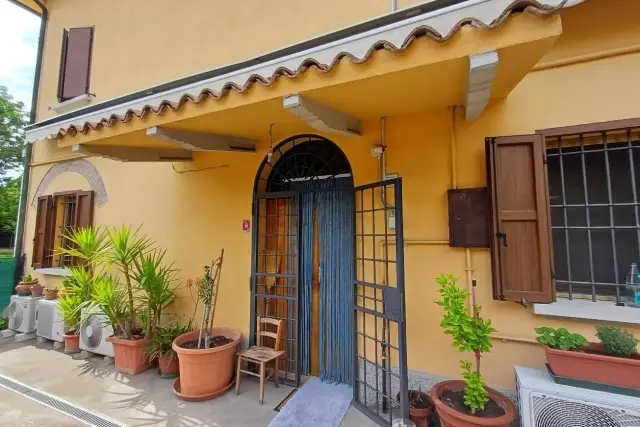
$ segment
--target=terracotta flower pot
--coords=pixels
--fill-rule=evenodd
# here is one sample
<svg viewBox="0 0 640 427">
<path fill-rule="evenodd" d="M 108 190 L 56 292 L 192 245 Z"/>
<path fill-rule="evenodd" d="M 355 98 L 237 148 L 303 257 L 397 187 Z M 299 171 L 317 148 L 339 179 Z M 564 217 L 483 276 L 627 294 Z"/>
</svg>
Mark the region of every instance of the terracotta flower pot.
<svg viewBox="0 0 640 427">
<path fill-rule="evenodd" d="M 56 289 L 52 289 L 54 290 L 46 290 L 44 291 L 44 295 L 45 299 L 50 300 L 52 300 L 57 299 L 58 295 L 58 290 Z"/>
<path fill-rule="evenodd" d="M 16 292 L 20 295 L 24 296 L 25 295 L 30 295 L 32 286 L 38 284 L 38 282 L 36 281 L 31 281 L 29 282 L 19 282 L 19 283 L 15 288 Z"/>
<path fill-rule="evenodd" d="M 504 415 L 498 417 L 488 418 L 484 418 L 465 414 L 451 407 L 441 399 L 444 390 L 458 392 L 464 390 L 465 385 L 464 381 L 454 380 L 441 382 L 433 386 L 429 394 L 434 404 L 441 422 L 442 427 L 472 427 L 481 426 L 504 427 L 509 427 L 516 416 L 516 409 L 510 400 L 505 396 L 493 389 L 486 387 L 489 397 L 493 401 L 505 411 Z"/>
<path fill-rule="evenodd" d="M 65 348 L 64 349 L 65 353 L 74 353 L 78 351 L 79 349 L 79 335 L 73 334 L 64 334 L 63 336 L 64 340 L 64 344 Z"/>
<path fill-rule="evenodd" d="M 41 296 L 43 295 L 44 287 L 38 283 L 34 283 L 36 284 L 32 285 L 30 290 L 32 296 Z"/>
<path fill-rule="evenodd" d="M 170 376 L 174 376 L 178 374 L 179 370 L 179 362 L 177 356 L 171 357 L 165 353 L 162 353 L 158 358 L 159 368 L 163 376 L 169 377 Z"/>
<path fill-rule="evenodd" d="M 179 359 L 180 385 L 180 397 L 187 399 L 203 399 L 215 397 L 229 387 L 233 380 L 233 370 L 237 348 L 240 343 L 242 335 L 239 331 L 229 328 L 217 327 L 211 329 L 211 335 L 221 335 L 234 340 L 230 343 L 210 349 L 188 349 L 180 347 L 183 342 L 195 339 L 199 336 L 199 331 L 194 331 L 181 335 L 174 340 L 172 347 L 177 354 Z"/>
<path fill-rule="evenodd" d="M 149 339 L 145 338 L 138 340 L 125 340 L 114 336 L 110 336 L 106 340 L 113 344 L 116 371 L 131 375 L 136 375 L 149 369 L 151 364 L 150 357 L 145 354 L 144 349 Z"/>
<path fill-rule="evenodd" d="M 412 397 L 416 394 L 420 393 L 422 400 L 426 402 L 426 408 L 414 408 L 410 406 L 409 409 L 410 420 L 418 427 L 428 427 L 430 423 L 430 419 L 433 412 L 434 406 L 432 401 L 428 394 L 417 390 L 409 390 L 409 396 Z M 396 395 L 396 400 L 400 405 L 400 394 L 399 391 Z"/>
<path fill-rule="evenodd" d="M 579 352 L 554 349 L 544 345 L 546 359 L 554 374 L 562 377 L 637 389 L 640 388 L 640 354 L 636 353 L 634 358 L 615 357 L 604 354 L 604 349 L 601 344 L 591 343 Z"/>
</svg>

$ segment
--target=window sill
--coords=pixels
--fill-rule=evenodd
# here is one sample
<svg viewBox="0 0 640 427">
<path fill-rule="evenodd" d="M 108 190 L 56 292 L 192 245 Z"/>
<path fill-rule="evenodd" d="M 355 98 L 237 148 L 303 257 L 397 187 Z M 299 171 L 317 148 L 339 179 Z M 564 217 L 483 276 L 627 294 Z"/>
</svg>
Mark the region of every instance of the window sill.
<svg viewBox="0 0 640 427">
<path fill-rule="evenodd" d="M 593 302 L 589 300 L 578 300 L 558 299 L 555 303 L 547 304 L 533 304 L 533 313 L 538 315 L 589 320 L 615 322 L 619 323 L 634 324 L 640 324 L 640 309 L 631 307 L 616 306 L 614 302 L 604 301 Z"/>
<path fill-rule="evenodd" d="M 66 277 L 71 275 L 70 270 L 67 268 L 42 268 L 38 269 L 34 269 L 34 273 L 39 274 L 54 276 L 62 276 Z"/>
<path fill-rule="evenodd" d="M 68 100 L 57 104 L 50 108 L 55 111 L 59 114 L 65 113 L 79 108 L 91 103 L 91 95 L 87 94 L 84 94 Z"/>
</svg>

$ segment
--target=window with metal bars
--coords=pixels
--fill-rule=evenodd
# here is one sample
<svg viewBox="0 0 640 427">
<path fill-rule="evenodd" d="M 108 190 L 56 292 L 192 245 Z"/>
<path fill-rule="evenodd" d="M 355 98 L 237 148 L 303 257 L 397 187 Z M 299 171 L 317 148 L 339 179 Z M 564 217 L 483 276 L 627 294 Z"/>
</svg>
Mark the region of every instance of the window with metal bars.
<svg viewBox="0 0 640 427">
<path fill-rule="evenodd" d="M 63 268 L 73 265 L 78 261 L 70 256 L 59 253 L 58 248 L 72 248 L 72 243 L 68 237 L 73 230 L 79 227 L 87 227 L 93 225 L 93 191 L 73 191 L 38 197 L 36 219 L 36 226 L 33 243 L 32 265 L 35 269 L 52 267 Z"/>
<path fill-rule="evenodd" d="M 640 128 L 620 128 L 621 122 L 612 122 L 609 129 L 603 124 L 566 128 L 564 134 L 558 130 L 540 132 L 546 136 L 546 151 L 553 250 L 557 295 L 572 298 L 585 298 L 593 300 L 608 300 L 622 306 L 626 299 L 626 279 L 632 263 L 640 263 L 640 219 L 638 190 L 640 185 Z"/>
</svg>

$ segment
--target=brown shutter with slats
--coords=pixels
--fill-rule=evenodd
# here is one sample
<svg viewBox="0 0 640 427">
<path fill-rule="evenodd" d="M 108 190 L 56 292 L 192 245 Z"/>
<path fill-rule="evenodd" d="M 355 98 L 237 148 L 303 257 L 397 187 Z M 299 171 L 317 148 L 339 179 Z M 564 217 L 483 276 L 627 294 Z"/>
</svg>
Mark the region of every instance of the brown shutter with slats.
<svg viewBox="0 0 640 427">
<path fill-rule="evenodd" d="M 33 242 L 32 266 L 36 268 L 49 267 L 51 260 L 51 234 L 55 209 L 54 204 L 54 200 L 52 196 L 43 196 L 38 198 L 36 218 L 36 224 Z"/>
<path fill-rule="evenodd" d="M 76 194 L 76 216 L 75 227 L 88 227 L 93 225 L 93 217 L 94 195 L 94 191 L 81 191 Z"/>
<path fill-rule="evenodd" d="M 548 191 L 544 161 L 544 139 L 539 135 L 522 135 L 487 139 L 487 174 L 492 206 L 491 211 L 491 248 L 494 294 L 496 299 L 529 303 L 549 303 L 555 301 L 555 284 L 553 278 L 552 252 L 549 222 Z"/>
<path fill-rule="evenodd" d="M 63 33 L 63 41 L 61 63 L 61 73 L 59 83 L 58 97 L 61 102 L 85 94 L 89 93 L 89 85 L 91 61 L 93 33 L 93 27 L 88 27 L 84 28 L 73 28 Z"/>
</svg>

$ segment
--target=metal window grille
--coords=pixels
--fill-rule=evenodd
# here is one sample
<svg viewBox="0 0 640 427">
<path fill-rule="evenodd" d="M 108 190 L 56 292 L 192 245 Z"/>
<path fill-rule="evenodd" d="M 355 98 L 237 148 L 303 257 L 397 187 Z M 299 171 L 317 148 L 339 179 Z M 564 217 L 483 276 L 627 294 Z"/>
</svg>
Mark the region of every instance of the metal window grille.
<svg viewBox="0 0 640 427">
<path fill-rule="evenodd" d="M 626 293 L 625 282 L 632 263 L 640 262 L 640 217 L 638 195 L 640 164 L 640 128 L 591 133 L 580 133 L 547 138 L 546 147 L 552 235 L 556 280 L 558 293 L 572 298 L 589 298 L 593 300 L 614 300 L 618 306 L 624 304 Z"/>
<path fill-rule="evenodd" d="M 70 249 L 71 247 L 71 243 L 68 238 L 64 237 L 69 235 L 76 224 L 76 217 L 77 199 L 75 194 L 60 196 L 61 200 L 59 206 L 61 209 L 60 214 L 63 216 L 59 223 L 59 247 Z M 65 267 L 73 265 L 73 257 L 68 255 L 60 254 L 58 256 L 58 267 Z"/>
</svg>

